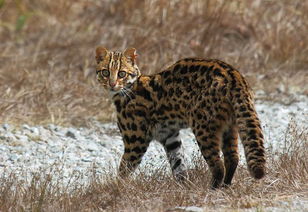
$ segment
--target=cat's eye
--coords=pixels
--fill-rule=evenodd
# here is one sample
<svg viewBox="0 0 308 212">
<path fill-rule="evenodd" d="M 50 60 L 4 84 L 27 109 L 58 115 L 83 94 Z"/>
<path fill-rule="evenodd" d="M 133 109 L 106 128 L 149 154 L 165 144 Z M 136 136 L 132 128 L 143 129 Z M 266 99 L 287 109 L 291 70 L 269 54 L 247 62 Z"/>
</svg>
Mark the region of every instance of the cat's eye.
<svg viewBox="0 0 308 212">
<path fill-rule="evenodd" d="M 109 77 L 110 73 L 109 70 L 105 69 L 101 71 L 101 74 L 105 77 Z"/>
<path fill-rule="evenodd" d="M 124 71 L 119 71 L 118 74 L 119 79 L 120 78 L 124 78 L 126 76 L 126 72 Z"/>
</svg>

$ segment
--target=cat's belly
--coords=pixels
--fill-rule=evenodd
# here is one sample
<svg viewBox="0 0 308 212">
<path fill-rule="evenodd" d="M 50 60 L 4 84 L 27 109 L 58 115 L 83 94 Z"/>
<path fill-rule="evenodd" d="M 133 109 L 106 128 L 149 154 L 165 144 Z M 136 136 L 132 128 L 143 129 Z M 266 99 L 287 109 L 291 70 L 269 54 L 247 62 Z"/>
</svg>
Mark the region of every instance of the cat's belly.
<svg viewBox="0 0 308 212">
<path fill-rule="evenodd" d="M 151 132 L 152 136 L 152 140 L 156 140 L 160 142 L 164 142 L 165 139 L 179 132 L 179 130 L 183 129 L 188 128 L 188 126 L 185 122 L 178 120 L 165 120 L 167 121 L 162 121 L 158 123 L 155 124 L 152 128 Z"/>
</svg>

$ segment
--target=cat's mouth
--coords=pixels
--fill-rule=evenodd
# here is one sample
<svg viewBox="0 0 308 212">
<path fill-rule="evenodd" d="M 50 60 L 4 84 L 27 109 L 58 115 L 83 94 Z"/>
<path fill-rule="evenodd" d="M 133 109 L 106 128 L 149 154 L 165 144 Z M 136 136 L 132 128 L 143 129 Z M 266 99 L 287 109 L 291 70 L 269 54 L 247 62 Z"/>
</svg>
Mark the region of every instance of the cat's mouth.
<svg viewBox="0 0 308 212">
<path fill-rule="evenodd" d="M 110 91 L 115 92 L 119 92 L 122 88 L 109 88 Z"/>
<path fill-rule="evenodd" d="M 116 85 L 112 87 L 108 85 L 108 87 L 106 84 L 105 88 L 110 94 L 111 95 L 113 96 L 117 94 L 123 94 L 127 93 L 132 94 L 131 89 L 133 85 L 133 83 L 127 83 L 126 86 Z"/>
<path fill-rule="evenodd" d="M 121 92 L 121 90 L 124 88 L 120 87 L 109 87 L 108 89 L 111 94 L 115 94 Z"/>
</svg>

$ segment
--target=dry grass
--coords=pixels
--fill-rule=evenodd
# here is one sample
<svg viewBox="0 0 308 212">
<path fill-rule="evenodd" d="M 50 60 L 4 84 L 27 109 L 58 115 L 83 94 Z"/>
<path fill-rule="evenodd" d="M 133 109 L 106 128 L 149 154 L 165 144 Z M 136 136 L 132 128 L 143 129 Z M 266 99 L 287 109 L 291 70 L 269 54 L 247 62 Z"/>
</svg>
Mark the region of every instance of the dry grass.
<svg viewBox="0 0 308 212">
<path fill-rule="evenodd" d="M 177 0 L 127 0 L 123 1 L 115 0 L 96 1 L 92 0 L 60 0 L 56 1 L 48 0 L 0 0 L 0 65 L 0 117 L 3 122 L 44 124 L 52 122 L 58 124 L 77 125 L 85 125 L 90 116 L 102 121 L 112 120 L 110 102 L 95 82 L 95 73 L 94 48 L 100 44 L 114 50 L 122 50 L 130 45 L 136 47 L 139 53 L 139 65 L 144 74 L 152 73 L 160 70 L 167 65 L 183 57 L 194 56 L 219 58 L 228 62 L 239 68 L 249 80 L 254 89 L 262 89 L 268 92 L 299 92 L 307 94 L 308 44 L 307 30 L 308 26 L 308 2 L 300 0 L 258 1 L 249 2 L 238 0 L 231 1 Z"/>
<path fill-rule="evenodd" d="M 190 171 L 190 182 L 184 185 L 176 182 L 161 169 L 151 176 L 140 174 L 136 178 L 114 179 L 109 176 L 100 176 L 93 174 L 89 179 L 77 180 L 83 175 L 72 177 L 70 182 L 63 182 L 59 179 L 53 179 L 57 174 L 61 173 L 61 169 L 52 169 L 34 175 L 28 179 L 29 183 L 17 179 L 14 175 L 0 178 L 0 211 L 117 211 L 181 211 L 177 207 L 197 206 L 202 208 L 206 211 L 236 211 L 240 209 L 253 209 L 253 211 L 262 211 L 268 207 L 284 207 L 285 203 L 298 199 L 308 201 L 308 156 L 307 129 L 300 129 L 292 124 L 286 136 L 285 148 L 278 152 L 268 151 L 268 172 L 265 178 L 259 181 L 253 180 L 249 175 L 246 167 L 240 166 L 237 170 L 233 184 L 230 188 L 213 191 L 209 189 L 209 182 L 210 176 L 204 161 L 199 159 L 195 170 Z"/>
</svg>

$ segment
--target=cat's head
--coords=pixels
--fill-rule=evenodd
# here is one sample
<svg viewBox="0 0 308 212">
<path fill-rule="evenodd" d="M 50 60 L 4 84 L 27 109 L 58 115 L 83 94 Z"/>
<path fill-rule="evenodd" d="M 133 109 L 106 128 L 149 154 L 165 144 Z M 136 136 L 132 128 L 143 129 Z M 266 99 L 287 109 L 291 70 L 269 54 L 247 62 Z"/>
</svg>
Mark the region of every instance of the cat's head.
<svg viewBox="0 0 308 212">
<path fill-rule="evenodd" d="M 137 80 L 140 75 L 139 69 L 136 64 L 136 52 L 135 48 L 129 48 L 122 52 L 115 52 L 109 51 L 105 48 L 100 46 L 96 48 L 96 56 L 97 66 L 96 70 L 97 76 L 97 80 L 102 84 L 105 89 L 109 91 L 113 94 L 115 94 L 131 87 L 133 83 Z"/>
</svg>

